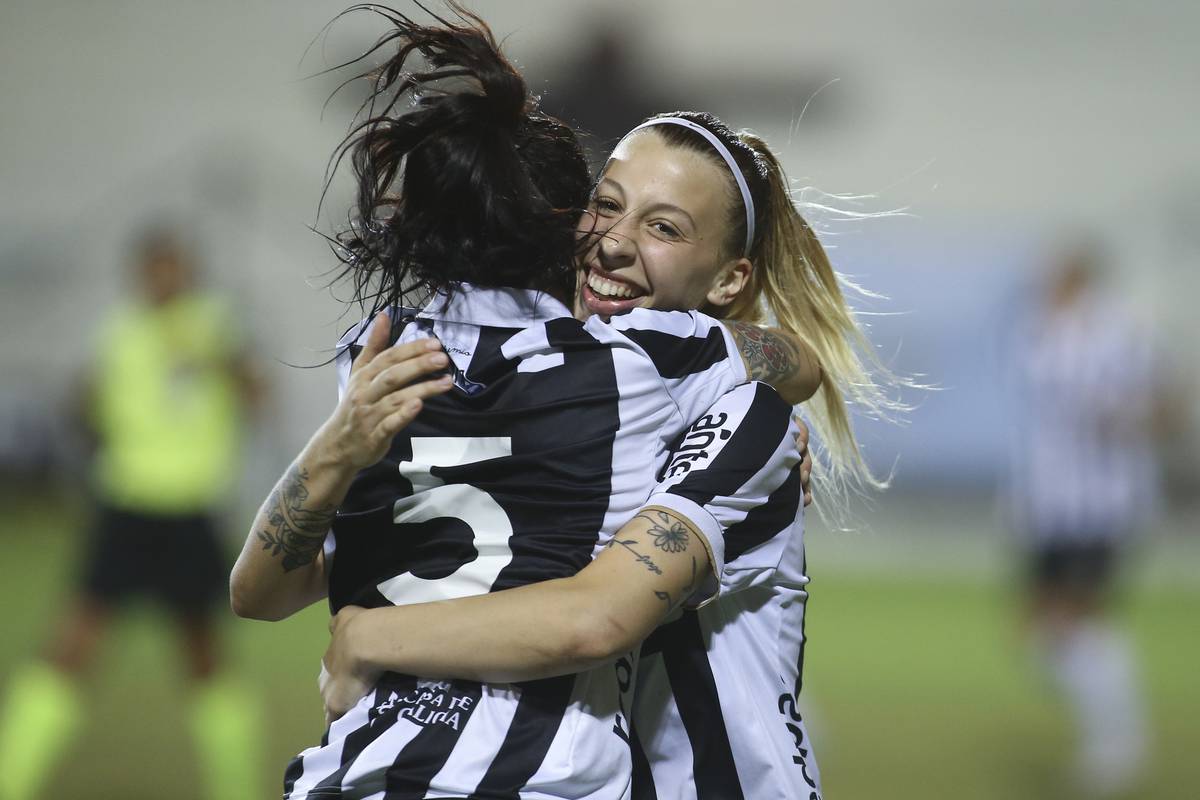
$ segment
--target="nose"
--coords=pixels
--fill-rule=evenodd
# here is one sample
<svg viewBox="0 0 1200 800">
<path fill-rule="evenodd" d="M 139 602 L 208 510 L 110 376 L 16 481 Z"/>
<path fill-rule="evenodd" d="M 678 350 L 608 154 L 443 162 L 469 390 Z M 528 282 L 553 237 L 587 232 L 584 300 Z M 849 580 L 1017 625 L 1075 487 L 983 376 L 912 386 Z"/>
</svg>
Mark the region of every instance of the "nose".
<svg viewBox="0 0 1200 800">
<path fill-rule="evenodd" d="M 636 252 L 636 245 L 633 239 L 626 233 L 619 230 L 619 223 L 601 234 L 599 245 L 599 257 L 602 264 L 606 267 L 616 267 L 632 262 Z"/>
</svg>

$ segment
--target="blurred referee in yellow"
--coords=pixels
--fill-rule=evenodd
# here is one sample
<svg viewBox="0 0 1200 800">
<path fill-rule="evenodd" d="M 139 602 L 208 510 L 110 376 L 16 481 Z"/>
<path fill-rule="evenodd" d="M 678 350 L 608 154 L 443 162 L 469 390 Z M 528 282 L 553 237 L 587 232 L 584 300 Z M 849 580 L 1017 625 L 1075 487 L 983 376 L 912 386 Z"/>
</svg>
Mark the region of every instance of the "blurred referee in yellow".
<svg viewBox="0 0 1200 800">
<path fill-rule="evenodd" d="M 194 689 L 188 713 L 202 773 L 211 798 L 251 797 L 258 786 L 258 717 L 253 700 L 220 670 L 217 613 L 226 607 L 228 567 L 218 533 L 217 513 L 237 472 L 241 417 L 259 403 L 263 386 L 247 360 L 232 314 L 220 298 L 199 288 L 191 255 L 176 231 L 158 226 L 143 234 L 134 247 L 134 297 L 104 319 L 79 409 L 96 444 L 93 474 L 96 505 L 75 596 L 42 658 L 16 671 L 0 706 L 0 800 L 34 799 L 80 725 L 85 706 L 76 684 L 90 666 L 114 612 L 128 599 L 144 596 L 167 610 L 180 633 Z"/>
</svg>

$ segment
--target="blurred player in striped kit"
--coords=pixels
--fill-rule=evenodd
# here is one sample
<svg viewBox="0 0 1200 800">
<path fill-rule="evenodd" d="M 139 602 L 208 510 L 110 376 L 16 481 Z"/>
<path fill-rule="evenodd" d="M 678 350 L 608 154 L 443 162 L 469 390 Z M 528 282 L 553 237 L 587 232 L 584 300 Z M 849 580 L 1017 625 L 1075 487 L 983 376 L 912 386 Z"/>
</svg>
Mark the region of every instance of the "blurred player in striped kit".
<svg viewBox="0 0 1200 800">
<path fill-rule="evenodd" d="M 81 402 L 83 421 L 95 439 L 93 495 L 96 504 L 76 595 L 42 660 L 25 666 L 12 678 L 0 717 L 0 799 L 27 800 L 36 796 L 81 723 L 88 701 L 78 686 L 115 614 L 128 599 L 150 598 L 170 614 L 184 645 L 184 660 L 194 689 L 188 703 L 191 727 L 210 798 L 256 797 L 259 735 L 254 699 L 223 671 L 216 621 L 226 590 L 226 561 L 219 538 L 217 517 L 237 472 L 241 415 L 258 404 L 263 386 L 245 354 L 236 322 L 223 299 L 200 288 L 192 255 L 177 231 L 157 226 L 144 234 L 134 247 L 133 298 L 106 316 Z"/>
<path fill-rule="evenodd" d="M 1157 498 L 1157 468 L 1154 455 L 1154 432 L 1161 393 L 1161 377 L 1148 332 L 1119 299 L 1102 287 L 1095 249 L 1078 245 L 1065 253 L 1046 276 L 1043 293 L 1018 329 L 1015 406 L 1023 416 L 1012 478 L 1012 510 L 1028 554 L 1030 634 L 1072 713 L 1079 740 L 1076 778 L 1088 793 L 1099 797 L 1123 792 L 1135 783 L 1148 749 L 1146 722 L 1131 642 L 1112 620 L 1109 608 L 1119 570 Z"/>
</svg>

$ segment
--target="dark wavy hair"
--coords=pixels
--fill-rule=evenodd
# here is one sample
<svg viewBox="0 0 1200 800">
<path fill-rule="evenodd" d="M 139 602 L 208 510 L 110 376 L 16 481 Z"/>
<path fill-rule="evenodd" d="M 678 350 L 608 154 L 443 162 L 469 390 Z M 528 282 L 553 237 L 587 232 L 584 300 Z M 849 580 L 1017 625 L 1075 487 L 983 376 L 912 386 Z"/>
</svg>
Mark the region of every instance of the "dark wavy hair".
<svg viewBox="0 0 1200 800">
<path fill-rule="evenodd" d="M 456 283 L 543 290 L 567 298 L 575 287 L 576 224 L 588 200 L 591 183 L 586 159 L 574 132 L 566 124 L 540 111 L 522 76 L 502 54 L 486 22 L 453 2 L 446 2 L 458 19 L 449 21 L 416 4 L 436 20 L 437 26 L 421 25 L 396 10 L 376 5 L 357 6 L 347 11 L 371 11 L 389 20 L 391 27 L 357 62 L 383 49 L 396 49 L 384 64 L 362 75 L 373 80 L 373 91 L 363 105 L 361 117 L 335 152 L 329 177 L 349 154 L 358 195 L 346 228 L 334 237 L 333 250 L 344 266 L 338 277 L 352 280 L 355 298 L 371 315 L 411 294 L 452 293 Z M 405 68 L 415 53 L 425 62 L 418 71 Z"/>
</svg>

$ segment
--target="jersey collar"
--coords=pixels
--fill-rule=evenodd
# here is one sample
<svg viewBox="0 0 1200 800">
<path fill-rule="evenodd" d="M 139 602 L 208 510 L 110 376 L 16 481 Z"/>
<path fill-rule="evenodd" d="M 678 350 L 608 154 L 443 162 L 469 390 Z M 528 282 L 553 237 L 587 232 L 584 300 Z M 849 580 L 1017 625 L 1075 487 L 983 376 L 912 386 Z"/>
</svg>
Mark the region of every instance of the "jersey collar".
<svg viewBox="0 0 1200 800">
<path fill-rule="evenodd" d="M 462 282 L 448 301 L 444 293 L 437 294 L 417 316 L 425 319 L 509 328 L 523 327 L 564 317 L 572 317 L 571 311 L 562 303 L 545 292 L 519 289 L 479 287 Z"/>
</svg>

